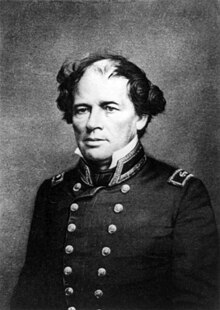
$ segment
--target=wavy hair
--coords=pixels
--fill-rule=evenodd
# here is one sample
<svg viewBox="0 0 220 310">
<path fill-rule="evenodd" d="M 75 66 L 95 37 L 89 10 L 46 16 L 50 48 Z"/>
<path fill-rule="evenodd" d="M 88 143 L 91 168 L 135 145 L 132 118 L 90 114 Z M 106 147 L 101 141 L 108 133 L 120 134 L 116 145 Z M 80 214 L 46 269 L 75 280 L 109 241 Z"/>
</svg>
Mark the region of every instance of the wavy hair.
<svg viewBox="0 0 220 310">
<path fill-rule="evenodd" d="M 57 80 L 59 84 L 58 88 L 59 94 L 57 100 L 56 100 L 58 108 L 63 112 L 63 119 L 70 125 L 72 122 L 74 95 L 77 89 L 77 86 L 81 78 L 87 69 L 96 62 L 102 60 L 106 59 L 112 62 L 113 71 L 112 75 L 124 77 L 128 80 L 129 91 L 128 95 L 134 106 L 136 112 L 138 116 L 148 115 L 148 119 L 144 128 L 138 132 L 138 136 L 142 137 L 153 116 L 157 115 L 165 110 L 166 101 L 164 98 L 163 93 L 158 86 L 152 84 L 146 76 L 145 72 L 133 63 L 129 61 L 123 56 L 106 53 L 100 53 L 98 54 L 91 54 L 87 57 L 75 62 L 71 61 L 65 61 L 57 75 Z"/>
</svg>

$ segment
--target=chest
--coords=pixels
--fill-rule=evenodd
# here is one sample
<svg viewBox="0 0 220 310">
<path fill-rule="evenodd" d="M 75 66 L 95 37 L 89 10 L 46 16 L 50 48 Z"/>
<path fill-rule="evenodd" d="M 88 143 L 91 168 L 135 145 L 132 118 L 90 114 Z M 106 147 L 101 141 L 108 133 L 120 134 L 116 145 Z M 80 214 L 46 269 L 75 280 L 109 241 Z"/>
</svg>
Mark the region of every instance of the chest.
<svg viewBox="0 0 220 310">
<path fill-rule="evenodd" d="M 91 255 L 94 257 L 98 257 L 102 248 L 106 246 L 114 250 L 114 257 L 133 257 L 138 256 L 153 257 L 166 257 L 170 256 L 172 244 L 173 220 L 173 202 L 169 194 L 160 189 L 156 190 L 149 187 L 143 187 L 139 185 L 129 184 L 130 190 L 124 194 L 121 190 L 122 186 L 108 189 L 102 188 L 93 195 L 80 195 L 76 198 L 71 198 L 64 195 L 54 204 L 50 216 L 50 222 L 49 235 L 52 242 L 52 246 L 56 248 L 62 248 L 67 243 L 74 244 L 79 254 L 84 256 Z"/>
</svg>

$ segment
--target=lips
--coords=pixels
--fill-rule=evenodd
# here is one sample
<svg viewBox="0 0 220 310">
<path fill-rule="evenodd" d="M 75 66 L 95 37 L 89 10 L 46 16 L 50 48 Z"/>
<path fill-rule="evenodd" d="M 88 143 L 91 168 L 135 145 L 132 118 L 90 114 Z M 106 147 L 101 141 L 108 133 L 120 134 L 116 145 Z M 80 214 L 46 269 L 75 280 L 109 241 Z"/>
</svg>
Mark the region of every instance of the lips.
<svg viewBox="0 0 220 310">
<path fill-rule="evenodd" d="M 99 138 L 87 138 L 83 140 L 89 142 L 91 142 L 89 141 L 94 142 L 105 141 L 105 139 Z"/>
<path fill-rule="evenodd" d="M 92 148 L 96 147 L 100 147 L 106 140 L 107 139 L 99 138 L 86 138 L 85 140 L 84 138 L 84 143 L 86 146 L 91 148 L 92 146 Z"/>
</svg>

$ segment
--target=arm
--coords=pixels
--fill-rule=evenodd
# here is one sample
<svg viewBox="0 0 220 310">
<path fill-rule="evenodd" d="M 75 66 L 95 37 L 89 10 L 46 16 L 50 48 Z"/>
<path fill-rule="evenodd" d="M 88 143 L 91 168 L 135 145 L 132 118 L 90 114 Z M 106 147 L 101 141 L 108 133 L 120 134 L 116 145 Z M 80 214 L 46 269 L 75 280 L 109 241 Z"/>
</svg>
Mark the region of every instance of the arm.
<svg viewBox="0 0 220 310">
<path fill-rule="evenodd" d="M 198 309 L 212 310 L 216 309 L 217 296 L 218 260 L 218 244 L 217 231 L 214 217 L 207 191 L 202 182 L 197 179 L 192 179 L 189 183 L 185 190 L 181 200 L 178 214 L 176 219 L 174 231 L 173 256 L 172 274 L 173 282 L 173 297 L 174 309 L 185 309 L 183 310 Z"/>
<path fill-rule="evenodd" d="M 46 236 L 47 225 L 46 220 L 46 194 L 48 187 L 48 181 L 45 181 L 41 186 L 37 194 L 34 212 L 31 226 L 27 248 L 26 258 L 24 266 L 22 270 L 11 301 L 11 309 L 35 309 L 40 303 L 43 296 L 42 294 L 44 285 L 44 272 L 46 272 L 44 263 L 45 259 L 47 243 Z"/>
</svg>

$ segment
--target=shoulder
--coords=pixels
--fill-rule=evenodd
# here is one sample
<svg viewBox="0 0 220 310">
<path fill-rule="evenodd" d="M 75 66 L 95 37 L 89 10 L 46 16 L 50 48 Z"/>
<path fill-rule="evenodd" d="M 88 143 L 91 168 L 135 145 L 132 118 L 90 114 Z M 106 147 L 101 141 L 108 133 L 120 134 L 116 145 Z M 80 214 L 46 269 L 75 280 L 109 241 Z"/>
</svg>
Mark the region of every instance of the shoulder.
<svg viewBox="0 0 220 310">
<path fill-rule="evenodd" d="M 45 190 L 49 190 L 54 188 L 61 187 L 65 185 L 71 181 L 71 182 L 77 177 L 78 173 L 78 168 L 77 170 L 78 164 L 78 163 L 71 168 L 70 169 L 61 171 L 51 177 L 48 178 L 44 180 L 39 189 L 39 191 Z"/>
<path fill-rule="evenodd" d="M 148 157 L 148 161 L 149 161 L 148 165 L 149 169 L 154 176 L 156 178 L 161 180 L 166 185 L 178 188 L 183 188 L 185 187 L 194 180 L 196 179 L 194 175 L 189 171 L 188 171 L 183 168 L 174 166 L 162 161 L 160 161 L 154 158 L 150 157 Z"/>
<path fill-rule="evenodd" d="M 158 195 L 162 192 L 164 194 L 170 199 L 174 200 L 176 206 L 179 211 L 184 210 L 199 210 L 199 212 L 209 213 L 211 209 L 210 197 L 206 187 L 203 182 L 189 171 L 182 168 L 176 167 L 152 158 L 149 159 L 150 163 L 151 179 L 156 185 L 152 188 L 157 191 Z"/>
<path fill-rule="evenodd" d="M 59 200 L 64 198 L 67 192 L 68 193 L 72 193 L 72 185 L 74 182 L 74 180 L 78 178 L 78 170 L 76 165 L 72 169 L 61 171 L 58 173 L 49 178 L 48 178 L 43 181 L 38 189 L 35 202 L 36 202 L 36 205 L 40 205 L 42 206 L 49 202 L 59 201 Z"/>
</svg>

